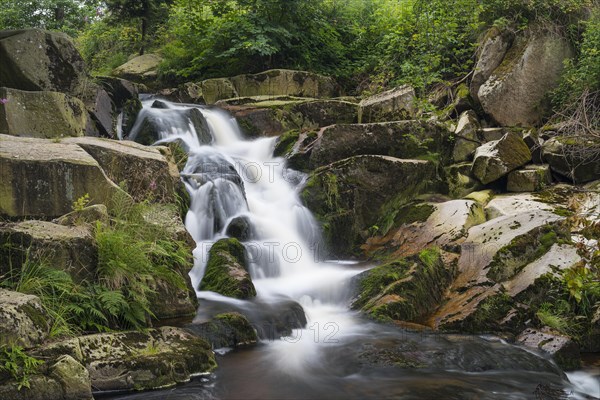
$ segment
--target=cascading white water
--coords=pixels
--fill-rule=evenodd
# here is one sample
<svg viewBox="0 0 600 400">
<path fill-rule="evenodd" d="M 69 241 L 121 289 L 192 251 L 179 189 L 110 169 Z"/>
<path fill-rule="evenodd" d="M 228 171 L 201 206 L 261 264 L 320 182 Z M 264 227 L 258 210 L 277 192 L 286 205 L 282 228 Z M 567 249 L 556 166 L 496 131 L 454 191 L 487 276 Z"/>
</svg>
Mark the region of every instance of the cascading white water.
<svg viewBox="0 0 600 400">
<path fill-rule="evenodd" d="M 235 120 L 222 110 L 162 102 L 159 108 L 152 108 L 153 100 L 143 101 L 144 108 L 133 130 L 134 136 L 146 117 L 161 126 L 159 142 L 180 140 L 188 151 L 188 161 L 182 173 L 187 188 L 191 195 L 191 205 L 185 220 L 186 227 L 196 242 L 195 265 L 190 274 L 194 287 L 198 289 L 206 266 L 209 249 L 215 241 L 226 236 L 227 225 L 238 216 L 249 220 L 253 233 L 252 240 L 245 241 L 251 277 L 257 290 L 257 300 L 267 302 L 285 297 L 292 298 L 303 305 L 309 321 L 323 320 L 323 324 L 334 323 L 333 314 L 345 310 L 345 282 L 360 271 L 355 268 L 343 268 L 338 264 L 325 262 L 319 259 L 320 234 L 318 225 L 312 215 L 301 203 L 298 191 L 306 176 L 286 168 L 285 159 L 272 157 L 276 138 L 243 139 Z M 192 107 L 198 108 L 206 120 L 212 137 L 212 144 L 203 144 L 198 138 L 198 130 L 184 112 Z M 200 298 L 231 302 L 240 302 L 213 293 L 197 291 Z"/>
<path fill-rule="evenodd" d="M 240 218 L 250 222 L 252 239 L 244 241 L 259 304 L 276 303 L 283 298 L 295 299 L 304 307 L 308 321 L 307 328 L 294 331 L 293 336 L 265 343 L 258 358 L 248 361 L 243 358 L 235 361 L 252 365 L 241 373 L 233 366 L 226 367 L 227 387 L 235 386 L 230 393 L 235 397 L 266 377 L 268 384 L 262 385 L 265 398 L 298 398 L 298 393 L 281 381 L 282 377 L 298 384 L 308 397 L 320 398 L 340 390 L 340 385 L 349 385 L 337 398 L 380 398 L 396 391 L 413 399 L 411 392 L 436 383 L 440 379 L 463 381 L 465 393 L 494 385 L 495 390 L 481 398 L 523 398 L 523 393 L 530 395 L 533 389 L 524 388 L 540 379 L 572 387 L 574 398 L 584 398 L 584 394 L 600 395 L 600 385 L 592 375 L 582 372 L 570 373 L 570 386 L 552 373 L 542 376 L 535 367 L 531 372 L 523 366 L 500 370 L 498 376 L 459 371 L 464 367 L 434 370 L 432 377 L 407 371 L 390 376 L 384 371 L 365 375 L 359 372 L 361 367 L 353 365 L 363 342 L 372 347 L 398 340 L 416 340 L 414 335 L 391 328 L 366 322 L 347 310 L 345 284 L 361 269 L 344 267 L 342 263 L 324 262 L 318 258 L 321 241 L 318 226 L 312 215 L 301 203 L 298 192 L 306 178 L 301 173 L 286 169 L 285 160 L 272 156 L 276 138 L 244 140 L 234 119 L 223 111 L 195 106 L 146 100 L 129 138 L 149 134 L 144 127 L 145 122 L 153 124 L 152 132 L 160 132 L 160 137 L 143 138 L 152 142 L 180 141 L 190 157 L 181 175 L 192 199 L 184 224 L 198 245 L 194 252 L 195 265 L 190 275 L 194 286 L 197 290 L 203 275 L 210 248 L 215 241 L 226 236 L 227 226 L 235 219 Z M 492 346 L 498 354 L 498 363 L 502 364 L 504 351 L 522 354 L 521 350 L 495 340 L 476 338 L 449 340 L 432 336 L 420 336 L 420 346 L 438 353 L 476 354 L 473 359 L 488 360 Z M 227 298 L 215 293 L 197 291 L 200 299 L 236 305 L 243 309 L 249 302 Z M 428 392 L 420 398 L 431 398 L 445 392 L 443 387 L 437 392 Z M 355 390 L 370 386 L 375 387 L 360 393 Z M 533 365 L 540 361 L 535 355 L 531 355 Z"/>
</svg>

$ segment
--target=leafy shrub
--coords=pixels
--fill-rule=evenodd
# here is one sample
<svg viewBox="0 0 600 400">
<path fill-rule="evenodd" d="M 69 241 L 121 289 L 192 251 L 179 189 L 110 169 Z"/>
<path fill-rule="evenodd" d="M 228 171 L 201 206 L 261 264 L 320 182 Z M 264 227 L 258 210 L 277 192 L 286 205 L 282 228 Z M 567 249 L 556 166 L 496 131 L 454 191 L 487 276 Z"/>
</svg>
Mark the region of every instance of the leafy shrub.
<svg viewBox="0 0 600 400">
<path fill-rule="evenodd" d="M 137 53 L 141 43 L 141 36 L 136 27 L 129 26 L 128 24 L 120 24 L 110 23 L 105 20 L 101 20 L 90 25 L 80 34 L 76 41 L 79 50 L 88 67 L 93 74 L 98 75 L 109 75 L 113 69 L 121 65 L 127 61 L 130 55 Z"/>
</svg>

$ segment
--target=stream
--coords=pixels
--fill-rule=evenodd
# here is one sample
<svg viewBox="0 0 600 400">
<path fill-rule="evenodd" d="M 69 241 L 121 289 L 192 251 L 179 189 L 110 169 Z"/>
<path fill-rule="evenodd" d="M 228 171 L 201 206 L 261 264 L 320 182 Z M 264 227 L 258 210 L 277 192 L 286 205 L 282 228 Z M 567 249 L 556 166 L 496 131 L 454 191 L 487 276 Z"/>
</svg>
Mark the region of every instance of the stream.
<svg viewBox="0 0 600 400">
<path fill-rule="evenodd" d="M 409 331 L 371 321 L 348 309 L 353 277 L 372 266 L 354 262 L 322 259 L 322 241 L 318 224 L 299 199 L 299 192 L 306 179 L 306 175 L 286 168 L 285 159 L 272 156 L 276 138 L 243 139 L 235 120 L 220 109 L 173 103 L 146 98 L 143 102 L 144 107 L 129 138 L 133 139 L 142 128 L 144 117 L 161 127 L 160 143 L 177 140 L 188 151 L 189 159 L 181 174 L 192 201 L 184 224 L 198 245 L 194 252 L 195 264 L 190 274 L 194 287 L 198 288 L 204 273 L 210 247 L 216 241 L 227 236 L 228 226 L 234 221 L 244 227 L 248 237 L 243 243 L 246 249 L 250 272 L 257 291 L 256 299 L 245 301 L 228 298 L 212 292 L 197 291 L 200 305 L 195 322 L 207 321 L 214 310 L 243 312 L 258 329 L 262 340 L 256 347 L 237 349 L 216 349 L 218 369 L 210 375 L 198 377 L 190 383 L 161 391 L 96 396 L 102 399 L 183 400 L 238 399 L 453 399 L 600 398 L 600 369 L 564 374 L 555 364 L 541 354 L 513 345 L 493 336 L 457 335 Z M 260 326 L 265 314 L 295 302 L 303 307 L 307 321 L 306 328 L 293 330 L 290 336 L 279 337 L 268 325 Z M 209 132 L 190 118 L 190 110 L 195 108 L 201 112 Z"/>
</svg>

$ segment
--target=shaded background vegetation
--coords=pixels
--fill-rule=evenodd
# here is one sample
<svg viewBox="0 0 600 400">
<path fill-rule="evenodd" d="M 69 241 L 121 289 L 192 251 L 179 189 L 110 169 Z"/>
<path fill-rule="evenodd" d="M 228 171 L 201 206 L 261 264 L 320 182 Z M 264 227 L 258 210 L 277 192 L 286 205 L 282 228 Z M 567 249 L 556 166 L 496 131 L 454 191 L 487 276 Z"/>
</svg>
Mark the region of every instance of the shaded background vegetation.
<svg viewBox="0 0 600 400">
<path fill-rule="evenodd" d="M 270 0 L 45 0 L 34 2 L 27 0 L 4 0 L 0 12 L 0 29 L 35 27 L 64 31 L 77 38 L 82 53 L 93 73 L 106 74 L 132 56 L 150 51 L 159 53 L 165 58 L 160 74 L 166 84 L 260 71 L 271 68 L 303 69 L 333 75 L 341 82 L 349 93 L 374 92 L 402 83 L 411 83 L 421 92 L 435 83 L 460 80 L 472 69 L 477 39 L 492 25 L 517 30 L 526 28 L 534 20 L 561 30 L 570 37 L 579 54 L 578 59 L 570 65 L 563 85 L 555 96 L 558 103 L 565 104 L 575 99 L 569 93 L 586 89 L 597 90 L 600 80 L 599 46 L 600 38 L 599 16 L 594 0 Z"/>
</svg>

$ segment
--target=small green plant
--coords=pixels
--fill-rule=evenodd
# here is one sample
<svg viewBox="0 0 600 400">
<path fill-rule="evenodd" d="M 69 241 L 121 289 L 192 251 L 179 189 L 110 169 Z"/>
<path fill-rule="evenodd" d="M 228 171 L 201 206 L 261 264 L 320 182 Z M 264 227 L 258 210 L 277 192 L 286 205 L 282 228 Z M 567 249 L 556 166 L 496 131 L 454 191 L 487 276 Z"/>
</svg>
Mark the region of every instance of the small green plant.
<svg viewBox="0 0 600 400">
<path fill-rule="evenodd" d="M 569 334 L 573 334 L 576 330 L 570 320 L 571 307 L 567 301 L 563 300 L 559 300 L 554 304 L 547 302 L 541 304 L 536 314 L 537 317 L 543 326 L 547 326 L 562 333 Z"/>
<path fill-rule="evenodd" d="M 90 198 L 88 193 L 87 193 L 75 200 L 73 203 L 72 207 L 73 211 L 80 211 L 84 209 L 89 203 L 90 202 Z"/>
<path fill-rule="evenodd" d="M 4 345 L 0 347 L 0 371 L 7 372 L 18 384 L 18 390 L 21 390 L 23 387 L 30 388 L 30 384 L 29 377 L 36 372 L 43 363 L 44 362 L 26 354 L 24 350 L 21 346 L 15 345 L 8 346 Z"/>
<path fill-rule="evenodd" d="M 583 265 L 566 270 L 563 273 L 563 280 L 570 297 L 575 300 L 581 314 L 587 316 L 591 316 L 593 309 L 598 301 L 600 301 L 600 278 L 589 268 Z"/>
</svg>

